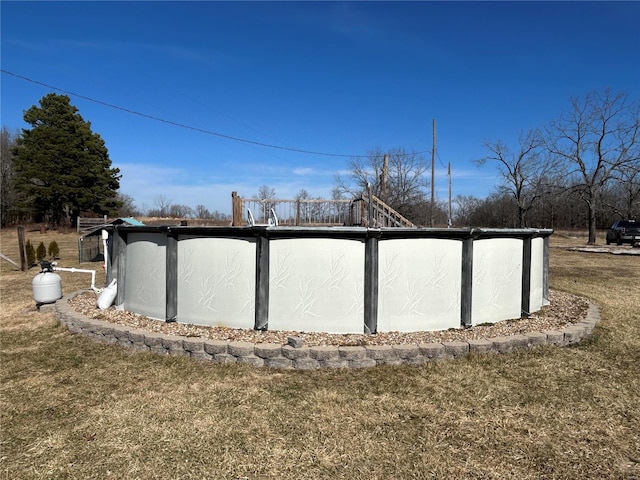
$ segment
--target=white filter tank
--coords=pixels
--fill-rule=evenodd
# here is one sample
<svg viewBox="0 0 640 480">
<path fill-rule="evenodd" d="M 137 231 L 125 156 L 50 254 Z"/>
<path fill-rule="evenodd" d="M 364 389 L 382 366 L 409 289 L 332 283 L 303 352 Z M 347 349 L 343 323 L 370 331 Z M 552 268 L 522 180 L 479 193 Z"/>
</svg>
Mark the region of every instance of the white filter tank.
<svg viewBox="0 0 640 480">
<path fill-rule="evenodd" d="M 38 274 L 33 280 L 32 285 L 34 299 L 37 305 L 44 304 L 53 303 L 62 297 L 62 284 L 61 277 L 55 273 L 47 271 Z"/>
</svg>

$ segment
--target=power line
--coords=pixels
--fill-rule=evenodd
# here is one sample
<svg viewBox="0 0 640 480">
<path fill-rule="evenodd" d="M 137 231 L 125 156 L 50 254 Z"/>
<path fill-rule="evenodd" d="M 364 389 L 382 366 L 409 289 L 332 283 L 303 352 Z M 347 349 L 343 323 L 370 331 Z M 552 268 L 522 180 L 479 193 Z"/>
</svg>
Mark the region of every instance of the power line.
<svg viewBox="0 0 640 480">
<path fill-rule="evenodd" d="M 134 115 L 186 129 L 222 138 L 233 141 L 270 148 L 300 153 L 323 156 L 355 158 L 368 158 L 368 155 L 356 155 L 332 153 L 314 151 L 260 142 L 238 137 L 228 135 L 213 131 L 176 122 L 140 112 L 127 108 L 116 105 L 84 95 L 79 94 L 57 87 L 2 69 L 0 69 L 0 72 L 28 82 L 54 90 L 110 108 L 122 111 Z M 418 154 L 427 152 L 417 152 Z"/>
</svg>

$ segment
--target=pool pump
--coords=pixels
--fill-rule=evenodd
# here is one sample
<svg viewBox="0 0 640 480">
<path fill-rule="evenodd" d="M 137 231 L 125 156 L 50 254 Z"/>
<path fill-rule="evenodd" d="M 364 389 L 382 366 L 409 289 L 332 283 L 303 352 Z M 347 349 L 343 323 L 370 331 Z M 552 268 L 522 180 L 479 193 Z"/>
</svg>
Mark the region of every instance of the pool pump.
<svg viewBox="0 0 640 480">
<path fill-rule="evenodd" d="M 96 288 L 95 283 L 95 270 L 80 269 L 72 267 L 73 268 L 58 267 L 56 263 L 43 260 L 40 261 L 41 271 L 32 281 L 33 296 L 38 309 L 45 304 L 55 303 L 58 299 L 62 298 L 62 281 L 60 276 L 55 271 L 62 271 L 74 273 L 91 273 L 91 289 L 97 293 L 102 292 L 102 289 Z"/>
<path fill-rule="evenodd" d="M 41 305 L 46 304 L 53 303 L 62 297 L 62 284 L 61 277 L 53 271 L 53 263 L 44 260 L 40 262 L 41 267 L 41 271 L 32 281 L 33 296 L 37 307 L 39 309 Z"/>
</svg>

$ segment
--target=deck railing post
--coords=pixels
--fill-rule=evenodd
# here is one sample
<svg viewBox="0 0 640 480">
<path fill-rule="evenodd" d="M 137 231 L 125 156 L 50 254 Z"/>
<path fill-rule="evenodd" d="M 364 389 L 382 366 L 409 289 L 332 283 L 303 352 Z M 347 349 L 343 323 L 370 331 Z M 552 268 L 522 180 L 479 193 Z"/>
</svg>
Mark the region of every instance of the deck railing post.
<svg viewBox="0 0 640 480">
<path fill-rule="evenodd" d="M 367 185 L 368 197 L 368 213 L 367 217 L 368 223 L 368 227 L 371 228 L 374 226 L 373 219 L 373 200 L 371 192 L 371 187 Z"/>
<path fill-rule="evenodd" d="M 243 202 L 241 197 L 238 196 L 237 192 L 233 191 L 232 194 L 232 226 L 241 226 L 243 222 L 242 221 L 243 210 L 242 206 Z"/>
</svg>

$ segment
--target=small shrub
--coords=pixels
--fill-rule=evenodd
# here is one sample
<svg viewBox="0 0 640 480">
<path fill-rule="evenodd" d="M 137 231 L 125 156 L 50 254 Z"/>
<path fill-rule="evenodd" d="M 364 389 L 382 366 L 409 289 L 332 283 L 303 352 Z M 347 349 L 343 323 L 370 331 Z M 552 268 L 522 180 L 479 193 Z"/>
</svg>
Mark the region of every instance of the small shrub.
<svg viewBox="0 0 640 480">
<path fill-rule="evenodd" d="M 36 253 L 34 248 L 29 239 L 26 243 L 25 245 L 26 255 L 27 264 L 28 268 L 36 264 Z"/>
<path fill-rule="evenodd" d="M 36 250 L 36 257 L 38 262 L 46 257 L 47 253 L 46 247 L 45 246 L 43 242 L 41 241 L 38 246 Z"/>
<path fill-rule="evenodd" d="M 50 260 L 54 260 L 59 258 L 59 251 L 60 253 L 59 247 L 56 241 L 54 240 L 55 241 L 51 241 L 48 247 L 48 253 Z"/>
</svg>

